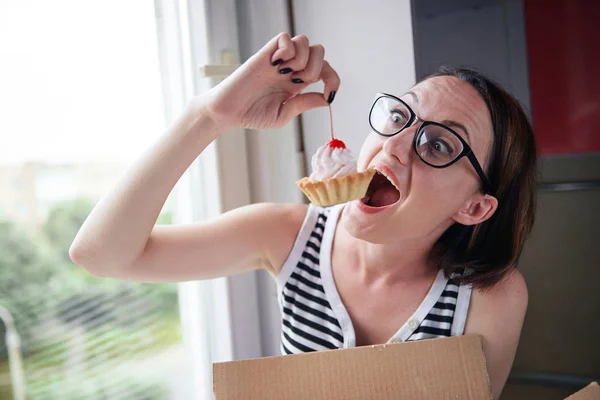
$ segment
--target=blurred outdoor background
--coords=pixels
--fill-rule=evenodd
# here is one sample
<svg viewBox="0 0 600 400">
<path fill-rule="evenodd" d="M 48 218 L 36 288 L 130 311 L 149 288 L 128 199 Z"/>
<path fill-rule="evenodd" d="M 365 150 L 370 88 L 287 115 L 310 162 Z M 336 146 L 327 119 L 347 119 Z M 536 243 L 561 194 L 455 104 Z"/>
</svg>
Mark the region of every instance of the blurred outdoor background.
<svg viewBox="0 0 600 400">
<path fill-rule="evenodd" d="M 179 317 L 177 286 L 173 284 L 151 285 L 96 278 L 71 262 L 67 253 L 76 233 L 95 203 L 113 186 L 128 164 L 166 127 L 160 79 L 155 9 L 151 1 L 85 1 L 1 0 L 0 5 L 0 218 L 0 306 L 10 311 L 21 339 L 27 399 L 105 399 L 126 398 L 155 399 L 176 398 L 177 387 L 185 386 L 186 368 Z M 12 399 L 5 340 L 5 324 L 0 325 L 0 399 Z M 167 204 L 158 222 L 164 224 L 172 223 L 172 212 Z"/>
</svg>

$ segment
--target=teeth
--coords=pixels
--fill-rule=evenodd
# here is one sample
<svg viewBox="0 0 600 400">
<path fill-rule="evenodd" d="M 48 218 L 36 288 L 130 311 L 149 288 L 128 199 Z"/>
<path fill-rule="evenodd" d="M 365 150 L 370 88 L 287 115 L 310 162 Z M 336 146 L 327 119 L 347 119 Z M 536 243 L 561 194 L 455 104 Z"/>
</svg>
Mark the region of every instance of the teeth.
<svg viewBox="0 0 600 400">
<path fill-rule="evenodd" d="M 393 180 L 383 172 L 378 170 L 376 170 L 376 171 L 384 176 L 395 188 L 399 193 L 400 191 L 400 190 L 395 184 Z"/>
</svg>

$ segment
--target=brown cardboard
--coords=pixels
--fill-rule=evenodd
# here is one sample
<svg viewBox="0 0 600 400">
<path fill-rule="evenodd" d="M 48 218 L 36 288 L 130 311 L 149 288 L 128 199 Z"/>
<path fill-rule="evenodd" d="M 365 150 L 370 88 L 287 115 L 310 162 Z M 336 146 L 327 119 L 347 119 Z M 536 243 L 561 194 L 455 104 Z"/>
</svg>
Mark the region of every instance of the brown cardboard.
<svg viewBox="0 0 600 400">
<path fill-rule="evenodd" d="M 481 338 L 478 334 L 465 336 L 362 347 L 221 363 L 213 364 L 213 388 L 215 399 L 311 399 L 427 399 L 492 399 Z"/>
<path fill-rule="evenodd" d="M 566 398 L 565 400 L 600 400 L 600 386 L 597 382 L 592 382 L 587 386 L 574 394 Z"/>
</svg>

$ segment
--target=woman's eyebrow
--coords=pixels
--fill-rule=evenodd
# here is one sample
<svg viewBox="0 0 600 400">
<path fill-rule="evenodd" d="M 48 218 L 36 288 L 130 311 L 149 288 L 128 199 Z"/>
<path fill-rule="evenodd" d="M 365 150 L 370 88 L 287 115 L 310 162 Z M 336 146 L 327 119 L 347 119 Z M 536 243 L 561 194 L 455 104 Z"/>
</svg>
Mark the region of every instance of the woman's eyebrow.
<svg viewBox="0 0 600 400">
<path fill-rule="evenodd" d="M 418 105 L 419 103 L 419 101 L 417 95 L 412 91 L 408 91 L 406 94 L 410 95 L 414 100 L 415 104 Z"/>
<path fill-rule="evenodd" d="M 451 120 L 443 120 L 445 121 L 441 121 L 441 124 L 445 125 L 451 128 L 457 128 L 462 130 L 466 136 L 467 141 L 470 145 L 470 135 L 468 131 L 464 125 L 455 121 Z M 416 105 L 418 106 L 419 102 L 417 95 L 412 91 L 408 91 L 406 94 L 411 96 L 413 99 Z"/>
<path fill-rule="evenodd" d="M 451 128 L 457 128 L 463 130 L 467 138 L 467 141 L 470 142 L 470 137 L 469 133 L 464 125 L 452 120 L 444 120 L 440 122 L 442 123 L 441 124 L 445 125 Z"/>
</svg>

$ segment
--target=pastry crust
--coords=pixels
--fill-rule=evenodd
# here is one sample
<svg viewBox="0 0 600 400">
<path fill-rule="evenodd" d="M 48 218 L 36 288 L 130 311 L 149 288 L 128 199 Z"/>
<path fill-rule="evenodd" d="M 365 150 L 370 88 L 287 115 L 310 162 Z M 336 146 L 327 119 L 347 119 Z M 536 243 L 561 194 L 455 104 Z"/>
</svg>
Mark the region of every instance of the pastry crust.
<svg viewBox="0 0 600 400">
<path fill-rule="evenodd" d="M 366 194 L 369 185 L 376 171 L 373 168 L 363 172 L 350 174 L 320 181 L 312 181 L 307 177 L 296 182 L 297 186 L 301 189 L 308 198 L 310 202 L 318 206 L 330 206 L 347 202 L 363 198 Z"/>
</svg>

